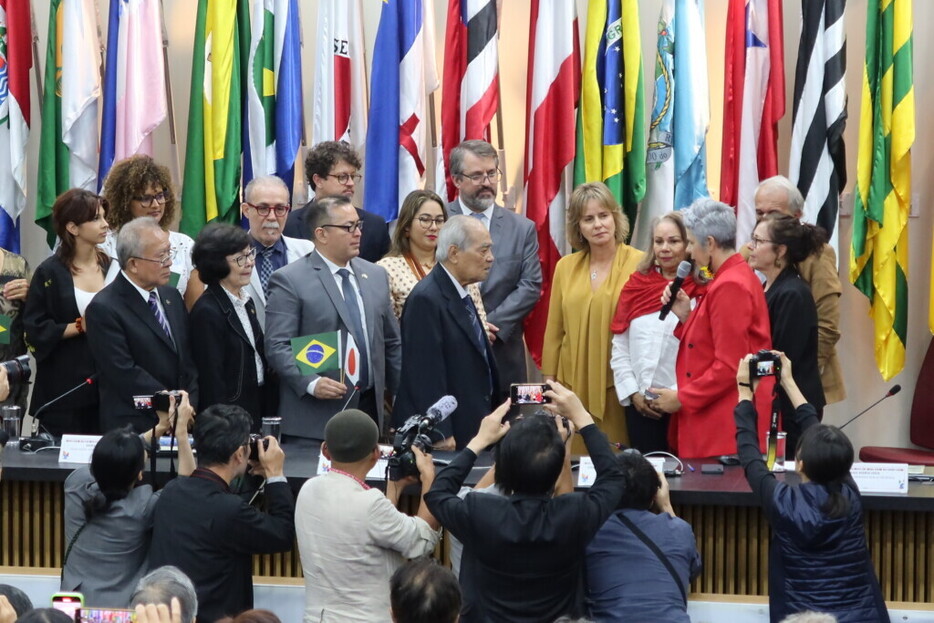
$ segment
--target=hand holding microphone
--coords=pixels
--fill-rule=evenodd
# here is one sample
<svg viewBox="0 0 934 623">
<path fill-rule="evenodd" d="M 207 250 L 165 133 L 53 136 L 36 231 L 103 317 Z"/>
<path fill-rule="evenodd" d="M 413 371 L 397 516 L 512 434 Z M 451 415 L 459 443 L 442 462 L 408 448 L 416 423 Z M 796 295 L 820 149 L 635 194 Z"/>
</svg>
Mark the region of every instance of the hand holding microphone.
<svg viewBox="0 0 934 623">
<path fill-rule="evenodd" d="M 676 277 L 670 285 L 662 295 L 663 306 L 660 312 L 659 320 L 664 321 L 672 310 L 673 306 L 680 302 L 687 302 L 689 299 L 686 294 L 681 294 L 681 289 L 684 281 L 690 274 L 692 267 L 692 263 L 684 259 L 679 265 L 677 270 Z M 689 307 L 674 311 L 682 322 L 686 319 Z"/>
</svg>

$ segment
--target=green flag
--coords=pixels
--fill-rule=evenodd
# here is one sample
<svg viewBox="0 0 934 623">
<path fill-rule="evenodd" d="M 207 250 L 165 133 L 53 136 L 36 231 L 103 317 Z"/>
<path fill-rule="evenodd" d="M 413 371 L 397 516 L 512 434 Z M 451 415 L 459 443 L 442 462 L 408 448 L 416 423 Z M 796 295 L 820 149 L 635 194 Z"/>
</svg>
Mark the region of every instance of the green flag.
<svg viewBox="0 0 934 623">
<path fill-rule="evenodd" d="M 341 365 L 339 342 L 339 335 L 338 331 L 291 338 L 291 346 L 296 365 L 302 374 L 316 374 L 330 370 L 340 369 Z"/>
<path fill-rule="evenodd" d="M 0 344 L 7 345 L 11 343 L 11 332 L 10 328 L 11 324 L 11 318 L 7 315 L 0 314 Z"/>
</svg>

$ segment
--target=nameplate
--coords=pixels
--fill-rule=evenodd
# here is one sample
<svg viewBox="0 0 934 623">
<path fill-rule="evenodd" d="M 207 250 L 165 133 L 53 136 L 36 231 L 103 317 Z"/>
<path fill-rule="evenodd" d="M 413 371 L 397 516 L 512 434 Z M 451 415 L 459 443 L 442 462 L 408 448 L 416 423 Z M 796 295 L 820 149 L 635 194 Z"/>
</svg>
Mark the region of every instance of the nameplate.
<svg viewBox="0 0 934 623">
<path fill-rule="evenodd" d="M 581 456 L 579 462 L 578 481 L 577 486 L 582 487 L 591 487 L 596 478 L 596 472 L 591 457 L 587 456 Z"/>
<path fill-rule="evenodd" d="M 61 463 L 68 463 L 89 464 L 95 446 L 102 436 L 84 435 L 66 434 L 62 436 L 58 461 Z"/>
<path fill-rule="evenodd" d="M 391 446 L 380 445 L 380 457 L 375 465 L 367 474 L 365 479 L 382 481 L 386 480 L 388 464 L 388 457 L 392 450 Z M 327 473 L 332 463 L 319 451 L 317 470 L 317 475 L 321 475 Z"/>
<path fill-rule="evenodd" d="M 850 473 L 861 493 L 887 493 L 906 494 L 908 490 L 908 465 L 903 463 L 861 463 L 857 462 L 852 465 Z"/>
<path fill-rule="evenodd" d="M 665 457 L 645 457 L 646 459 L 654 468 L 659 474 L 663 474 L 665 469 Z"/>
</svg>

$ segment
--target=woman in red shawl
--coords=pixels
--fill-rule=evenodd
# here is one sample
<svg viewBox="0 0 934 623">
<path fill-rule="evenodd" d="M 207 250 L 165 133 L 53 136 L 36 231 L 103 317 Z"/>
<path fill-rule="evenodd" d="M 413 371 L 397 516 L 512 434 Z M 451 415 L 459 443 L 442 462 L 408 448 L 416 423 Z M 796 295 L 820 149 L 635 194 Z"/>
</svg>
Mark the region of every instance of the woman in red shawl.
<svg viewBox="0 0 934 623">
<path fill-rule="evenodd" d="M 648 404 L 643 392 L 650 387 L 665 387 L 672 388 L 676 386 L 675 364 L 680 340 L 673 335 L 679 319 L 670 313 L 664 321 L 659 320 L 662 292 L 669 282 L 674 279 L 680 262 L 687 259 L 687 233 L 680 214 L 671 212 L 656 219 L 652 228 L 653 234 L 652 247 L 622 290 L 615 315 L 610 328 L 614 336 L 612 340 L 611 367 L 619 403 L 626 408 L 626 417 L 631 445 L 644 453 L 668 449 L 667 434 L 669 414 L 657 411 Z M 689 276 L 682 286 L 689 297 L 694 298 L 704 291 Z"/>
</svg>

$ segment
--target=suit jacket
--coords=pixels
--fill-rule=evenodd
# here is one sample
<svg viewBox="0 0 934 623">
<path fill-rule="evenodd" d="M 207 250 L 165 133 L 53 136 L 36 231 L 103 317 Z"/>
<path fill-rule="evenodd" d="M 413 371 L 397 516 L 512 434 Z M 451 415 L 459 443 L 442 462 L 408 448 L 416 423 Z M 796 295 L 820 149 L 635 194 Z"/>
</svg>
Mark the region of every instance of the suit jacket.
<svg viewBox="0 0 934 623">
<path fill-rule="evenodd" d="M 523 322 L 541 297 L 542 279 L 541 264 L 538 256 L 539 246 L 534 223 L 527 218 L 495 205 L 489 229 L 493 244 L 494 262 L 488 277 L 481 285 L 481 291 L 489 322 L 499 328 L 493 348 L 499 370 L 501 387 L 507 387 L 512 383 L 521 383 L 527 381 L 525 349 L 523 338 Z M 459 199 L 448 204 L 448 214 L 463 214 Z"/>
<path fill-rule="evenodd" d="M 266 297 L 260 280 L 258 266 L 252 271 L 250 283 L 244 289 L 250 296 L 255 305 L 256 313 L 260 326 L 265 327 L 265 315 Z M 283 236 L 283 241 L 286 247 L 286 265 L 295 261 L 305 256 L 314 251 L 314 243 L 303 238 L 294 238 Z"/>
<path fill-rule="evenodd" d="M 442 266 L 438 264 L 413 289 L 407 298 L 402 317 L 402 374 L 398 397 L 393 409 L 393 424 L 398 427 L 412 414 L 425 414 L 427 409 L 443 395 L 449 394 L 457 398 L 458 408 L 438 428 L 446 437 L 453 434 L 459 448 L 463 448 L 478 431 L 480 420 L 494 409 L 501 397 L 498 375 L 492 350 L 488 341 L 484 339 L 483 350 L 479 346 L 465 306 L 455 286 Z"/>
<path fill-rule="evenodd" d="M 228 295 L 221 285 L 214 284 L 209 286 L 191 310 L 191 346 L 198 372 L 200 402 L 203 408 L 219 403 L 239 405 L 250 413 L 254 421 L 254 430 L 258 431 L 261 418 L 265 415 L 275 415 L 278 395 L 275 377 L 266 362 L 263 334 L 252 299 L 246 303 L 246 307 L 256 345 L 255 350 L 251 343 Z M 259 353 L 264 366 L 264 386 L 258 386 L 255 353 Z"/>
<path fill-rule="evenodd" d="M 798 271 L 802 278 L 809 286 L 816 305 L 818 322 L 818 362 L 826 404 L 842 401 L 846 396 L 841 366 L 836 350 L 836 344 L 841 336 L 839 327 L 840 315 L 839 303 L 842 290 L 837 268 L 837 260 L 833 247 L 826 243 L 819 253 L 813 254 L 798 264 Z"/>
<path fill-rule="evenodd" d="M 285 482 L 266 483 L 266 512 L 261 512 L 230 492 L 225 482 L 210 470 L 198 469 L 189 478 L 177 478 L 168 483 L 162 491 L 154 511 L 152 540 L 149 557 L 149 569 L 165 565 L 176 565 L 191 579 L 196 589 L 198 601 L 197 623 L 213 623 L 227 615 L 233 616 L 253 606 L 252 560 L 253 554 L 266 554 L 290 551 L 294 540 L 294 499 L 290 486 Z"/>
<path fill-rule="evenodd" d="M 280 395 L 279 415 L 283 417 L 282 433 L 322 440 L 326 422 L 347 404 L 347 408 L 354 408 L 359 402 L 360 391 L 336 400 L 320 400 L 307 393 L 307 385 L 319 375 L 301 373 L 297 367 L 291 348 L 291 338 L 348 329 L 352 324 L 341 291 L 320 254 L 315 252 L 273 273 L 270 282 L 266 324 L 267 357 L 280 378 Z M 401 363 L 401 348 L 398 323 L 391 309 L 388 278 L 384 268 L 355 257 L 350 263 L 363 298 L 366 329 L 369 340 L 369 375 L 376 395 L 381 428 L 383 415 L 383 397 L 385 390 L 394 395 L 398 386 Z M 339 370 L 332 370 L 321 374 L 334 379 L 340 379 Z M 363 346 L 363 339 L 356 339 L 357 344 Z"/>
<path fill-rule="evenodd" d="M 362 234 L 360 244 L 360 258 L 374 263 L 386 255 L 390 247 L 390 239 L 387 224 L 384 218 L 374 213 L 359 208 L 355 208 L 363 224 Z M 291 212 L 282 233 L 290 237 L 313 240 L 313 235 L 309 228 L 307 221 L 307 213 L 311 202 L 301 208 Z"/>
<path fill-rule="evenodd" d="M 158 286 L 157 291 L 172 333 L 171 340 L 165 333 L 147 304 L 122 272 L 112 283 L 97 294 L 86 310 L 88 342 L 99 373 L 99 388 L 101 399 L 101 427 L 104 432 L 130 423 L 141 433 L 155 425 L 155 414 L 150 410 L 136 410 L 132 396 L 151 395 L 162 390 L 183 389 L 188 391 L 193 407 L 198 403 L 197 371 L 189 349 L 188 315 L 178 289 L 167 286 Z"/>
</svg>

